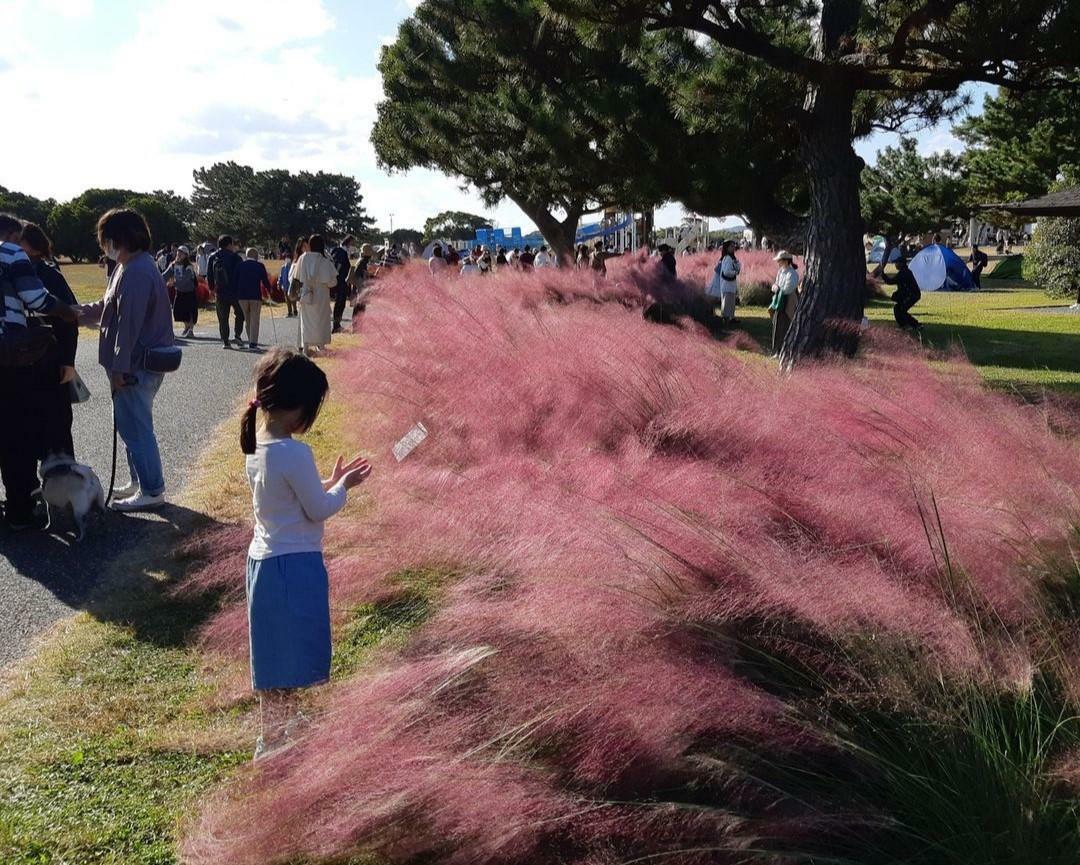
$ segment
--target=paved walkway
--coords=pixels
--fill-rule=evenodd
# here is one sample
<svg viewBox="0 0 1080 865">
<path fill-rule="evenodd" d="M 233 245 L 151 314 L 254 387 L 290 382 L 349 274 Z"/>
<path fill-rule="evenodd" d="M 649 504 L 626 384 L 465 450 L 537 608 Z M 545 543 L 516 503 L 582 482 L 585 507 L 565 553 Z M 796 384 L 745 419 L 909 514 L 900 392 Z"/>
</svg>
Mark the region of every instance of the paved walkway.
<svg viewBox="0 0 1080 865">
<path fill-rule="evenodd" d="M 87 598 L 104 566 L 113 556 L 151 535 L 168 513 L 153 515 L 121 515 L 110 512 L 103 517 L 91 517 L 85 541 L 74 545 L 69 537 L 40 533 L 12 534 L 0 526 L 0 668 L 24 654 L 35 636 L 79 607 Z M 167 377 L 156 402 L 155 421 L 169 491 L 181 489 L 208 437 L 224 419 L 236 414 L 240 397 L 250 386 L 252 368 L 259 355 L 248 351 L 224 350 L 219 342 L 214 314 L 203 309 L 195 340 L 186 340 L 182 368 Z M 94 396 L 87 404 L 75 406 L 74 440 L 79 461 L 92 466 L 108 489 L 112 442 L 111 404 L 105 374 L 96 362 L 97 340 L 95 332 L 83 329 L 80 340 L 77 368 Z M 283 318 L 284 305 L 273 309 L 264 308 L 260 338 L 266 343 L 296 344 L 297 321 Z M 116 486 L 123 487 L 128 480 L 121 442 Z"/>
</svg>

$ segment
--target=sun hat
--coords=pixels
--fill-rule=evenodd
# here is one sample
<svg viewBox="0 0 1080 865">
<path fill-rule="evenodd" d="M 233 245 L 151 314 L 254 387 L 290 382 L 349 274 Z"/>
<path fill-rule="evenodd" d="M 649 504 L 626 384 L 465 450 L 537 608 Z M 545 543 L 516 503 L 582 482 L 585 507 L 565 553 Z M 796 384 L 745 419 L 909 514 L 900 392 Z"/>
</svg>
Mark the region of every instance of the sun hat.
<svg viewBox="0 0 1080 865">
<path fill-rule="evenodd" d="M 785 250 L 782 250 L 775 255 L 774 261 L 778 262 L 784 260 L 793 261 L 794 257 L 792 254 Z"/>
<path fill-rule="evenodd" d="M 185 245 L 179 246 L 177 251 L 181 253 L 188 254 L 190 255 L 190 251 L 189 247 Z"/>
</svg>

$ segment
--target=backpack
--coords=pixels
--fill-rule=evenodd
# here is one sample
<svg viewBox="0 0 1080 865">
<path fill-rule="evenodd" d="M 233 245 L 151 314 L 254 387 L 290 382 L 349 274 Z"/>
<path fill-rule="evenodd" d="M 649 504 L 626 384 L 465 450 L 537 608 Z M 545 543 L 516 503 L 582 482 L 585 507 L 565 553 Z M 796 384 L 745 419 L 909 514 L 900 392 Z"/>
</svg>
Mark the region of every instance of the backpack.
<svg viewBox="0 0 1080 865">
<path fill-rule="evenodd" d="M 214 257 L 212 267 L 215 286 L 215 291 L 220 295 L 229 291 L 230 283 L 229 272 L 222 254 L 219 254 Z"/>
<path fill-rule="evenodd" d="M 37 327 L 29 328 L 8 326 L 0 317 L 0 367 L 28 367 L 36 363 L 49 352 L 56 343 L 51 327 Z M 18 296 L 6 265 L 0 262 L 0 302 L 6 312 L 8 297 L 13 297 L 21 306 L 22 300 Z"/>
</svg>

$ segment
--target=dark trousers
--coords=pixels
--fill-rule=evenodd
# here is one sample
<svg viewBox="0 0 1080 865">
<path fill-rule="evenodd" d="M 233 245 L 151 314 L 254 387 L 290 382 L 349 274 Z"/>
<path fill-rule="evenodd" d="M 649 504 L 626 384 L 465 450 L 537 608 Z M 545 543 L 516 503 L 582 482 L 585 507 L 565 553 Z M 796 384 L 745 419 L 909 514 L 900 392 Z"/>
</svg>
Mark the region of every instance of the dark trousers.
<svg viewBox="0 0 1080 865">
<path fill-rule="evenodd" d="M 32 516 L 33 506 L 32 494 L 39 486 L 37 472 L 39 441 L 37 437 L 38 420 L 32 400 L 33 392 L 31 370 L 23 367 L 0 368 L 0 411 L 4 419 L 0 426 L 0 478 L 3 482 L 6 499 L 5 514 L 9 520 L 24 521 Z"/>
<path fill-rule="evenodd" d="M 244 324 L 244 316 L 237 300 L 233 299 L 223 299 L 219 296 L 216 301 L 216 309 L 219 326 L 220 339 L 225 343 L 230 342 L 229 315 L 231 309 L 235 314 L 234 333 L 237 340 L 241 340 Z"/>
<path fill-rule="evenodd" d="M 771 346 L 773 354 L 779 354 L 791 325 L 792 318 L 783 307 L 772 312 L 772 337 Z"/>
<path fill-rule="evenodd" d="M 42 460 L 52 454 L 62 454 L 74 457 L 74 445 L 72 436 L 73 414 L 69 384 L 41 386 L 33 393 L 29 402 L 33 407 L 37 419 L 38 431 L 36 437 L 38 444 L 38 455 Z"/>
<path fill-rule="evenodd" d="M 350 293 L 348 287 L 337 286 L 333 312 L 333 325 L 335 331 L 340 329 L 345 309 Z"/>
<path fill-rule="evenodd" d="M 920 322 L 910 314 L 909 310 L 921 300 L 921 293 L 912 295 L 899 295 L 895 297 L 894 317 L 898 325 L 901 329 L 912 328 L 916 328 L 920 326 Z"/>
</svg>

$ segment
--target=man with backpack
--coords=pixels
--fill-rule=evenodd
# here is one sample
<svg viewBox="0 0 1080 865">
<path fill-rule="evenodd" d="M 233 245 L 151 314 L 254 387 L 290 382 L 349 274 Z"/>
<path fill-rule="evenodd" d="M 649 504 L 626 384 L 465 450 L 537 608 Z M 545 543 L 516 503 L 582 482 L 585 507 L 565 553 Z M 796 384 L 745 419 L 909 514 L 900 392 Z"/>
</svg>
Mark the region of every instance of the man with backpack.
<svg viewBox="0 0 1080 865">
<path fill-rule="evenodd" d="M 235 250 L 233 238 L 228 235 L 223 235 L 218 238 L 218 250 L 209 258 L 207 278 L 209 289 L 216 294 L 216 309 L 219 326 L 219 333 L 225 349 L 231 349 L 229 321 L 230 309 L 235 313 L 234 331 L 236 346 L 243 347 L 242 335 L 245 322 L 243 312 L 238 302 L 236 272 L 242 260 Z"/>
<path fill-rule="evenodd" d="M 0 313 L 0 418 L 0 473 L 6 493 L 5 516 L 9 529 L 16 531 L 42 527 L 44 523 L 35 518 L 32 494 L 39 485 L 37 470 L 39 442 L 33 426 L 40 419 L 27 408 L 35 381 L 33 364 L 44 356 L 55 342 L 50 327 L 31 327 L 29 316 L 31 312 L 59 317 L 73 323 L 78 321 L 77 312 L 48 292 L 37 275 L 34 267 L 19 242 L 24 223 L 10 214 L 0 214 L 0 293 L 4 305 Z"/>
</svg>

